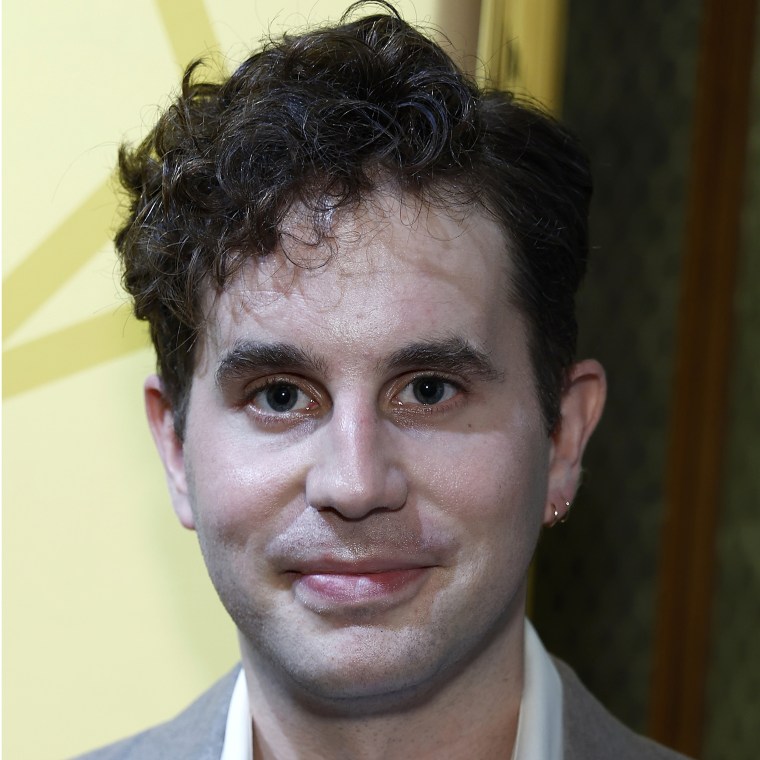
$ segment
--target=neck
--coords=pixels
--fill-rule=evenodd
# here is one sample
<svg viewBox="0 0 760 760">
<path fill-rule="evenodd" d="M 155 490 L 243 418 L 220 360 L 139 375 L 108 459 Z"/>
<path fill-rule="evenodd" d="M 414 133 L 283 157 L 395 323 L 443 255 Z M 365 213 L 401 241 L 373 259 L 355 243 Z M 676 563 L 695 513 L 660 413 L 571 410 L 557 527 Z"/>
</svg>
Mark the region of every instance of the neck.
<svg viewBox="0 0 760 760">
<path fill-rule="evenodd" d="M 349 706 L 317 705 L 287 687 L 242 646 L 254 728 L 254 757 L 258 760 L 312 760 L 328 758 L 332 760 L 399 760 L 413 757 L 417 760 L 469 760 L 474 757 L 484 760 L 504 760 L 511 757 L 516 735 L 523 687 L 523 618 L 521 614 L 503 635 L 498 637 L 451 678 L 394 699 L 357 708 L 356 700 L 346 700 Z"/>
</svg>

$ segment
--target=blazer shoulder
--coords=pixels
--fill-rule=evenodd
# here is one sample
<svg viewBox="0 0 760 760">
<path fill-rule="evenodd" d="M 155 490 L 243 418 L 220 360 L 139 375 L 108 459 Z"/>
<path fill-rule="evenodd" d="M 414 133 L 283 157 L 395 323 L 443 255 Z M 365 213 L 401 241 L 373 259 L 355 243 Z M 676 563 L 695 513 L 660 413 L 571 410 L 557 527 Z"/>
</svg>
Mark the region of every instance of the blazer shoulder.
<svg viewBox="0 0 760 760">
<path fill-rule="evenodd" d="M 174 757 L 190 760 L 218 760 L 223 745 L 228 709 L 233 690 L 240 668 L 239 665 L 205 692 L 187 708 L 173 719 L 133 736 L 81 756 L 77 760 L 159 760 Z"/>
<path fill-rule="evenodd" d="M 607 760 L 612 757 L 618 760 L 689 760 L 686 757 L 633 732 L 614 717 L 585 687 L 572 669 L 560 660 L 553 659 L 563 684 L 564 760 Z"/>
</svg>

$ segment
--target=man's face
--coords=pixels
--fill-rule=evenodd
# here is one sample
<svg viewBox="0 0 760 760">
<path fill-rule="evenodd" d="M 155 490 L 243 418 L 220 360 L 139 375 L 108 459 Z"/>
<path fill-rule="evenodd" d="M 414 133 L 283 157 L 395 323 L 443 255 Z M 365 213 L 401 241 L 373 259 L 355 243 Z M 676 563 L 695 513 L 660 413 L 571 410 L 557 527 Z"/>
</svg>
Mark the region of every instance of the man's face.
<svg viewBox="0 0 760 760">
<path fill-rule="evenodd" d="M 374 698 L 415 693 L 439 685 L 484 657 L 505 656 L 521 631 L 526 571 L 547 509 L 547 490 L 555 476 L 556 442 L 546 434 L 531 370 L 524 320 L 507 298 L 509 265 L 502 233 L 492 221 L 472 211 L 458 219 L 440 212 L 407 208 L 385 197 L 359 213 L 337 218 L 331 255 L 290 239 L 286 253 L 247 263 L 230 287 L 209 306 L 210 317 L 190 395 L 185 440 L 168 459 L 175 506 L 185 526 L 196 528 L 213 583 L 241 633 L 244 658 L 258 675 L 315 700 Z"/>
</svg>

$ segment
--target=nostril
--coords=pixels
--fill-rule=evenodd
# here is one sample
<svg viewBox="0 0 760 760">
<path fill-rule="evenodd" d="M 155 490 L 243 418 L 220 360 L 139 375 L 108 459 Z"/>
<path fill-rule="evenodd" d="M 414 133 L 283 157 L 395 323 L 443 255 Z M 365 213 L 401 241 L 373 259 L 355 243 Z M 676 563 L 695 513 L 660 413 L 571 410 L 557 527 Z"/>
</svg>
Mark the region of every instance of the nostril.
<svg viewBox="0 0 760 760">
<path fill-rule="evenodd" d="M 335 514 L 338 520 L 349 523 L 361 521 L 373 516 L 378 516 L 384 513 L 391 513 L 396 511 L 401 507 L 390 507 L 380 506 L 367 510 L 338 508 L 330 506 L 323 506 L 309 505 L 315 508 L 320 512 L 331 513 Z"/>
<path fill-rule="evenodd" d="M 313 468 L 309 473 L 306 480 L 306 501 L 312 507 L 319 510 L 331 510 L 350 520 L 361 519 L 373 513 L 396 511 L 404 506 L 407 496 L 406 480 L 402 472 L 377 460 L 373 465 L 362 468 L 346 467 L 344 463 L 324 463 Z"/>
</svg>

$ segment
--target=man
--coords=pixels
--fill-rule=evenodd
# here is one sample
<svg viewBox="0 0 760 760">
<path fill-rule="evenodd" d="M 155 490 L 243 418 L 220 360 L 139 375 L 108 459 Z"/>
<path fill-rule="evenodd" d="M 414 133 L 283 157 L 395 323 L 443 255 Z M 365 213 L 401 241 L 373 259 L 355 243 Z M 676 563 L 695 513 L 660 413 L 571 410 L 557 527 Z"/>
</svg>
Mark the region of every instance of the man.
<svg viewBox="0 0 760 760">
<path fill-rule="evenodd" d="M 586 158 L 570 134 L 547 117 L 504 94 L 477 90 L 439 47 L 406 24 L 388 7 L 385 12 L 271 43 L 220 85 L 201 81 L 190 67 L 181 94 L 140 147 L 120 155 L 121 178 L 131 198 L 130 214 L 116 239 L 137 316 L 149 321 L 160 371 L 144 385 L 148 419 L 166 471 L 174 508 L 183 526 L 195 530 L 212 580 L 239 633 L 243 669 L 227 677 L 173 722 L 93 755 L 100 758 L 546 758 L 667 758 L 675 755 L 627 731 L 600 707 L 565 666 L 550 659 L 525 617 L 526 574 L 541 528 L 565 519 L 579 484 L 582 452 L 602 412 L 606 382 L 598 362 L 575 360 L 574 297 L 585 268 L 587 211 L 591 188 Z"/>
</svg>

